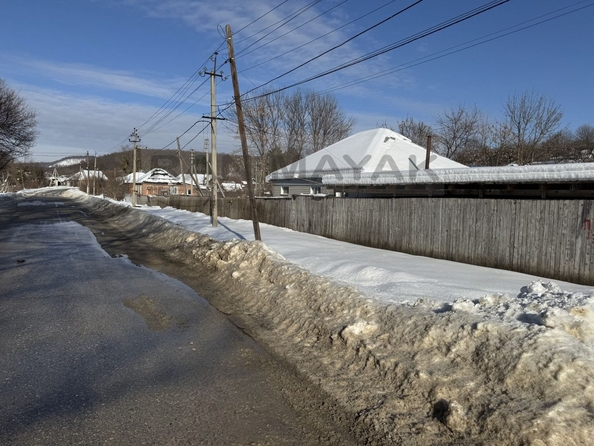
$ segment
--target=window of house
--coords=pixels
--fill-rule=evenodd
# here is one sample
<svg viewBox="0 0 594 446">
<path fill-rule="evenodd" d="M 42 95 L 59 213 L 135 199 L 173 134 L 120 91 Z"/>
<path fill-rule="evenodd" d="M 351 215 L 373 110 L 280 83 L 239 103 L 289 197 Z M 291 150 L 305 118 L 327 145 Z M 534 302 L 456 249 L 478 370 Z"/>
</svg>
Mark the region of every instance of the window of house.
<svg viewBox="0 0 594 446">
<path fill-rule="evenodd" d="M 310 193 L 313 194 L 321 194 L 321 186 L 315 186 L 310 187 Z"/>
<path fill-rule="evenodd" d="M 189 189 L 187 189 L 187 195 L 192 195 L 192 191 Z"/>
<path fill-rule="evenodd" d="M 289 193 L 289 187 L 287 186 L 280 186 L 280 195 L 288 195 Z"/>
</svg>

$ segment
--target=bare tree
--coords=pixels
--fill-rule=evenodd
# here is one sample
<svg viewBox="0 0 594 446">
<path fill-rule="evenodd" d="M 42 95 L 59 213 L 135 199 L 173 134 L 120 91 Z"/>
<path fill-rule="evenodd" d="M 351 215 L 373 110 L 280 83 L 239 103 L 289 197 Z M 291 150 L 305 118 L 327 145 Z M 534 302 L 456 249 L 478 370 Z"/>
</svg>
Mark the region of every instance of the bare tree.
<svg viewBox="0 0 594 446">
<path fill-rule="evenodd" d="M 575 132 L 575 136 L 577 141 L 586 145 L 594 147 L 594 126 L 586 124 L 578 127 Z"/>
<path fill-rule="evenodd" d="M 444 157 L 455 159 L 462 151 L 466 151 L 478 148 L 485 144 L 488 132 L 489 125 L 485 116 L 476 106 L 469 108 L 463 105 L 457 106 L 438 114 L 436 120 L 438 149 Z"/>
<path fill-rule="evenodd" d="M 427 136 L 433 134 L 433 129 L 422 121 L 416 121 L 408 115 L 405 119 L 398 121 L 397 126 L 398 130 L 397 131 L 404 136 L 408 137 L 414 143 L 422 147 L 426 147 L 427 140 Z"/>
<path fill-rule="evenodd" d="M 332 95 L 319 95 L 314 92 L 298 90 L 290 94 L 269 92 L 244 101 L 243 106 L 247 136 L 250 148 L 250 154 L 254 157 L 255 175 L 257 194 L 264 191 L 264 179 L 267 174 L 299 159 L 308 154 L 319 150 L 348 136 L 354 124 L 353 118 L 347 116 Z M 230 110 L 229 119 L 236 120 L 235 111 Z"/>
<path fill-rule="evenodd" d="M 582 160 L 586 160 L 590 161 L 594 155 L 594 126 L 586 124 L 577 128 L 575 132 L 575 141 L 576 149 L 579 153 Z"/>
<path fill-rule="evenodd" d="M 243 102 L 243 110 L 250 152 L 254 159 L 252 166 L 255 179 L 257 194 L 262 194 L 266 175 L 270 173 L 270 162 L 273 154 L 279 151 L 280 146 L 282 139 L 282 106 L 284 99 L 282 93 L 274 93 L 264 96 L 260 96 Z"/>
<path fill-rule="evenodd" d="M 566 129 L 563 129 L 553 134 L 543 142 L 539 151 L 539 161 L 552 161 L 557 163 L 561 163 L 571 161 L 579 161 L 581 157 L 575 143 L 575 138 L 572 132 Z"/>
<path fill-rule="evenodd" d="M 310 153 L 316 152 L 326 147 L 347 137 L 350 133 L 354 125 L 354 118 L 347 116 L 345 112 L 341 109 L 335 97 L 329 94 L 321 95 L 311 92 L 306 95 L 308 123 L 308 132 L 310 139 Z"/>
<path fill-rule="evenodd" d="M 526 92 L 508 97 L 503 110 L 504 119 L 500 126 L 508 132 L 508 142 L 515 153 L 516 162 L 520 165 L 536 161 L 538 146 L 558 130 L 563 116 L 560 106 L 550 99 L 533 91 Z"/>
<path fill-rule="evenodd" d="M 286 159 L 287 165 L 302 158 L 307 151 L 308 140 L 307 125 L 307 95 L 298 89 L 296 92 L 284 98 L 283 114 L 284 130 L 284 136 L 286 143 Z"/>
<path fill-rule="evenodd" d="M 28 155 L 37 135 L 36 128 L 37 123 L 35 111 L 28 107 L 24 100 L 13 90 L 8 87 L 4 80 L 0 79 L 0 170 L 2 170 L 11 162 L 17 158 Z"/>
</svg>

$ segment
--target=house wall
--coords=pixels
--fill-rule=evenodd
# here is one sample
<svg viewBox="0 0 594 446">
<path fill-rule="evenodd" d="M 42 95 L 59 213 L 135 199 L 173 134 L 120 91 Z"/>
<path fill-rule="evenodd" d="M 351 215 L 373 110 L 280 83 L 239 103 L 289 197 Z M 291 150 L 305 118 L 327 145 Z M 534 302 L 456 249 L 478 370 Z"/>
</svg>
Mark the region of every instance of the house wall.
<svg viewBox="0 0 594 446">
<path fill-rule="evenodd" d="M 175 185 L 172 187 L 171 185 L 164 183 L 140 183 L 136 185 L 138 195 L 145 196 L 153 195 L 158 196 L 180 195 L 184 196 L 184 189 L 183 184 Z M 199 196 L 197 189 L 193 186 L 192 196 Z M 128 193 L 131 194 L 132 190 L 132 185 L 130 182 L 128 185 Z M 190 185 L 186 183 L 186 192 L 190 190 Z M 173 188 L 177 188 L 177 194 L 174 193 L 175 189 Z"/>
<path fill-rule="evenodd" d="M 295 199 L 257 199 L 258 214 L 261 222 L 367 246 L 484 266 L 511 270 L 540 276 L 590 285 L 594 285 L 594 200 L 532 200 L 500 199 L 435 198 L 351 199 L 299 197 Z M 209 198 L 175 197 L 149 197 L 149 204 L 175 207 L 210 214 Z M 249 199 L 219 199 L 218 215 L 238 219 L 251 219 Z"/>
<path fill-rule="evenodd" d="M 320 187 L 322 193 L 329 194 L 333 194 L 333 189 L 330 189 L 321 185 L 313 184 L 315 185 L 293 184 L 284 186 L 278 185 L 273 185 L 273 196 L 288 196 L 308 194 L 312 194 L 312 186 L 316 187 Z M 281 190 L 283 187 L 288 190 L 288 194 L 283 194 Z"/>
</svg>

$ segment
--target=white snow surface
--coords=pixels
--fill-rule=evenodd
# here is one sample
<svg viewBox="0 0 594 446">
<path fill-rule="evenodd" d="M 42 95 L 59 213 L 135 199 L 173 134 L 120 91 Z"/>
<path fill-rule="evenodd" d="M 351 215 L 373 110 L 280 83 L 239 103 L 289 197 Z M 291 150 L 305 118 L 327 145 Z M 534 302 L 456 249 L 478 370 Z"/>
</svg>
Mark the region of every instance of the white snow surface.
<svg viewBox="0 0 594 446">
<path fill-rule="evenodd" d="M 71 166 L 79 164 L 80 164 L 87 159 L 83 157 L 79 157 L 81 158 L 68 158 L 54 163 L 49 166 L 50 168 Z"/>
<path fill-rule="evenodd" d="M 263 242 L 286 259 L 315 274 L 325 276 L 346 284 L 353 285 L 369 294 L 385 300 L 396 302 L 413 302 L 420 298 L 443 302 L 450 302 L 457 298 L 478 298 L 488 293 L 519 293 L 521 288 L 536 280 L 547 279 L 525 274 L 449 261 L 366 247 L 260 223 Z M 220 216 L 218 228 L 212 228 L 210 216 L 169 207 L 164 208 L 141 205 L 140 209 L 221 241 L 236 239 L 254 241 L 252 221 L 246 220 L 235 220 Z M 565 289 L 573 291 L 593 291 L 590 287 L 558 281 Z"/>
</svg>

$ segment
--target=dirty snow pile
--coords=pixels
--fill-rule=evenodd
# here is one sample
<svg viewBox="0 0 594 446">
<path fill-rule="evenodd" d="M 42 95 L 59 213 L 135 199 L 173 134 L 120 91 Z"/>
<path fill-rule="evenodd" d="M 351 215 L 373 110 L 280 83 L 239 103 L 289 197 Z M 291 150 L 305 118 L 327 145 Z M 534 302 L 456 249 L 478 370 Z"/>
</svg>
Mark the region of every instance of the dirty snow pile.
<svg viewBox="0 0 594 446">
<path fill-rule="evenodd" d="M 463 297 L 446 302 L 425 298 L 406 303 L 372 298 L 357 289 L 314 274 L 284 258 L 262 243 L 237 240 L 218 241 L 139 210 L 68 192 L 74 202 L 96 217 L 109 222 L 131 236 L 144 235 L 143 244 L 162 250 L 171 259 L 185 263 L 216 291 L 204 296 L 223 312 L 227 313 L 269 350 L 286 361 L 341 406 L 344 414 L 343 422 L 351 425 L 355 434 L 370 444 L 440 445 L 587 445 L 594 437 L 594 356 L 592 348 L 592 295 L 583 290 L 564 292 L 552 283 L 534 281 L 517 295 L 493 292 L 476 297 Z"/>
<path fill-rule="evenodd" d="M 523 288 L 517 296 L 511 296 L 504 293 L 488 294 L 476 300 L 458 299 L 451 305 L 446 304 L 442 308 L 454 311 L 464 311 L 502 320 L 507 322 L 514 321 L 563 330 L 588 346 L 594 349 L 594 299 L 592 293 L 563 291 L 556 283 L 537 280 Z"/>
</svg>

